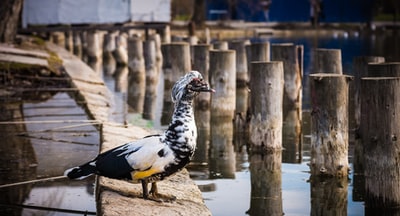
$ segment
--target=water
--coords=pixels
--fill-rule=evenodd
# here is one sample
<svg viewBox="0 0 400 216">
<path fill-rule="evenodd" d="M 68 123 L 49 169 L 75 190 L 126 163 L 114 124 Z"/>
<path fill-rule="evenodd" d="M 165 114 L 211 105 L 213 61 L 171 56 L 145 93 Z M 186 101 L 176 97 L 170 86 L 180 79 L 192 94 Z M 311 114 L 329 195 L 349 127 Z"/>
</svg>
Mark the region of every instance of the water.
<svg viewBox="0 0 400 216">
<path fill-rule="evenodd" d="M 32 95 L 25 91 L 20 98 L 16 95 L 1 95 L 0 108 L 1 112 L 0 137 L 2 141 L 0 147 L 0 185 L 22 182 L 24 184 L 0 188 L 0 215 L 75 215 L 92 214 L 96 212 L 94 196 L 94 178 L 89 178 L 83 181 L 71 181 L 67 179 L 57 179 L 50 181 L 41 181 L 34 183 L 30 183 L 31 181 L 56 178 L 63 175 L 64 170 L 83 162 L 97 154 L 100 140 L 98 131 L 93 123 L 88 118 L 79 101 L 75 100 L 73 92 L 54 92 L 32 91 Z"/>
<path fill-rule="evenodd" d="M 310 145 L 309 112 L 308 82 L 307 75 L 312 71 L 312 48 L 333 48 L 342 50 L 343 73 L 352 75 L 352 61 L 355 56 L 364 56 L 369 55 L 384 56 L 387 61 L 400 61 L 399 48 L 399 34 L 364 34 L 356 31 L 350 32 L 338 31 L 318 37 L 314 35 L 295 35 L 279 37 L 270 37 L 255 39 L 277 43 L 292 43 L 304 46 L 304 69 L 303 90 L 303 129 L 301 149 L 299 152 L 283 152 L 282 173 L 280 177 L 282 184 L 259 186 L 255 186 L 255 190 L 272 190 L 276 187 L 281 187 L 281 194 L 276 191 L 276 197 L 262 197 L 255 198 L 251 196 L 252 183 L 249 157 L 243 148 L 232 148 L 236 151 L 229 153 L 230 150 L 225 149 L 221 156 L 213 159 L 210 155 L 209 164 L 216 160 L 223 165 L 227 160 L 236 164 L 229 166 L 205 166 L 200 169 L 196 166 L 192 168 L 192 174 L 203 193 L 206 204 L 214 215 L 222 216 L 235 215 L 273 215 L 281 209 L 285 215 L 365 215 L 364 202 L 359 198 L 358 189 L 364 187 L 354 180 L 353 172 L 350 173 L 349 181 L 339 182 L 330 182 L 326 180 L 319 181 L 310 179 L 308 163 L 310 159 Z M 353 150 L 352 152 L 353 143 L 350 143 L 349 156 L 350 164 L 352 161 Z M 242 141 L 233 139 L 231 144 L 234 145 Z M 290 140 L 295 138 L 285 137 Z M 272 178 L 268 175 L 263 177 Z M 274 177 L 270 180 L 274 182 Z M 257 198 L 262 200 L 257 202 Z"/>
</svg>

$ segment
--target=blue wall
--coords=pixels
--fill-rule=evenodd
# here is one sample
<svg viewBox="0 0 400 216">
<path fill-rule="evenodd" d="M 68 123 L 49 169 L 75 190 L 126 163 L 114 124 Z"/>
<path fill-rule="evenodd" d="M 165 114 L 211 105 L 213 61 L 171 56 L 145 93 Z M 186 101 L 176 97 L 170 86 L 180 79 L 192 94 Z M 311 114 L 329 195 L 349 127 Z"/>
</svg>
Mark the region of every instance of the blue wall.
<svg viewBox="0 0 400 216">
<path fill-rule="evenodd" d="M 229 7 L 228 0 L 207 0 L 207 19 L 209 20 L 228 19 L 250 21 L 255 22 L 261 22 L 265 21 L 263 12 L 259 2 L 261 0 L 236 0 L 236 6 L 230 10 Z M 373 7 L 374 0 L 323 0 L 325 18 L 321 22 L 366 22 L 371 18 L 370 11 Z M 310 11 L 310 5 L 309 0 L 272 0 L 272 4 L 270 8 L 269 16 L 271 21 L 283 22 L 300 21 L 309 21 Z M 209 11 L 215 9 L 226 10 L 227 14 L 223 15 L 210 14 Z"/>
</svg>

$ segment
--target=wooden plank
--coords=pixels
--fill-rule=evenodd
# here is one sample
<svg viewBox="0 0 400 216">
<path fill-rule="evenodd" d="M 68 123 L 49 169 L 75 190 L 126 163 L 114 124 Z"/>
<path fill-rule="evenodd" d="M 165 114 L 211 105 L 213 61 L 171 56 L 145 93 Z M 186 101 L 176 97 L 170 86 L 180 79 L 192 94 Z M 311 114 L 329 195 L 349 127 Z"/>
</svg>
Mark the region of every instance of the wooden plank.
<svg viewBox="0 0 400 216">
<path fill-rule="evenodd" d="M 20 64 L 27 64 L 41 66 L 45 67 L 49 67 L 48 63 L 46 59 L 38 58 L 33 57 L 25 56 L 10 54 L 0 53 L 0 62 L 8 62 Z"/>
<path fill-rule="evenodd" d="M 9 54 L 19 55 L 31 57 L 41 58 L 46 59 L 50 57 L 51 56 L 47 53 L 43 51 L 37 50 L 26 50 L 9 46 L 8 46 L 5 44 L 0 44 L 0 53 Z"/>
</svg>

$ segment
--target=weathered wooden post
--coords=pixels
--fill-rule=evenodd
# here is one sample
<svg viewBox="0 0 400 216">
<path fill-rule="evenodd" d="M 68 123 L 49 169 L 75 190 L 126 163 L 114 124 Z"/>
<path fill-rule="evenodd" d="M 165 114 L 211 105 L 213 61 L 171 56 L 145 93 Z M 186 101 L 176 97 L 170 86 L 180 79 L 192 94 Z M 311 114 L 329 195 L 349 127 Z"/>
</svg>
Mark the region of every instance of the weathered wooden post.
<svg viewBox="0 0 400 216">
<path fill-rule="evenodd" d="M 213 49 L 218 50 L 228 50 L 228 42 L 226 41 L 217 41 L 213 43 Z"/>
<path fill-rule="evenodd" d="M 353 84 L 354 88 L 354 100 L 354 111 L 355 129 L 359 128 L 360 120 L 360 100 L 361 102 L 360 94 L 361 78 L 366 76 L 370 76 L 368 74 L 368 64 L 371 63 L 381 63 L 385 61 L 385 57 L 373 56 L 358 56 L 353 58 L 353 70 L 354 80 Z"/>
<path fill-rule="evenodd" d="M 365 202 L 366 208 L 397 208 L 400 204 L 400 165 L 399 161 L 400 149 L 400 144 L 398 140 L 400 128 L 400 122 L 397 118 L 400 113 L 400 77 L 366 77 L 361 79 L 361 109 L 360 130 L 362 143 L 364 150 Z"/>
<path fill-rule="evenodd" d="M 146 72 L 146 87 L 144 103 L 143 114 L 143 118 L 146 119 L 153 120 L 155 117 L 155 113 L 157 93 L 157 87 L 159 80 L 159 74 L 160 72 L 157 67 L 157 58 L 156 41 L 151 39 L 144 41 L 143 45 L 144 51 L 144 56 Z"/>
<path fill-rule="evenodd" d="M 67 31 L 63 34 L 65 34 L 65 46 L 66 50 L 67 50 L 72 53 L 73 53 L 73 35 L 72 31 Z"/>
<path fill-rule="evenodd" d="M 314 49 L 313 58 L 313 66 L 312 73 L 329 73 L 342 74 L 342 65 L 341 50 L 339 49 L 332 49 L 316 48 L 318 49 Z"/>
<path fill-rule="evenodd" d="M 284 85 L 283 62 L 252 62 L 250 74 L 250 111 L 251 119 L 249 125 L 251 148 L 253 152 L 273 152 L 282 150 L 282 110 Z"/>
<path fill-rule="evenodd" d="M 249 100 L 248 101 L 249 92 L 248 83 L 249 79 L 247 61 L 246 50 L 246 46 L 250 44 L 250 40 L 237 40 L 229 42 L 229 48 L 236 51 L 236 97 L 235 120 L 234 118 L 235 126 L 235 136 L 239 137 L 240 136 L 245 137 L 247 134 L 247 127 L 246 116 L 248 108 L 248 104 Z"/>
<path fill-rule="evenodd" d="M 125 33 L 123 33 L 121 34 L 116 36 L 115 39 L 115 49 L 112 53 L 117 63 L 117 65 L 125 65 L 125 67 L 128 63 L 128 55 L 127 46 L 128 48 L 127 41 L 127 37 Z"/>
<path fill-rule="evenodd" d="M 88 61 L 91 62 L 96 62 L 101 60 L 102 52 L 102 34 L 96 31 L 88 31 L 86 35 L 86 39 L 87 45 L 86 53 L 88 57 Z"/>
<path fill-rule="evenodd" d="M 361 97 L 360 93 L 361 89 L 361 78 L 367 76 L 368 76 L 368 63 L 380 63 L 385 61 L 384 57 L 374 56 L 358 56 L 353 58 L 353 70 L 354 80 L 350 86 L 350 99 L 353 103 L 353 109 L 350 108 L 349 116 L 353 116 L 354 120 L 352 121 L 354 125 L 350 124 L 355 130 L 354 150 L 353 159 L 353 183 L 353 200 L 358 201 L 364 201 L 365 189 L 364 166 L 363 145 L 360 138 L 359 133 L 361 113 Z"/>
<path fill-rule="evenodd" d="M 61 47 L 65 47 L 65 34 L 62 32 L 52 32 L 51 35 L 51 41 L 55 44 L 56 44 Z"/>
<path fill-rule="evenodd" d="M 383 62 L 381 63 L 369 63 L 368 66 L 368 73 L 363 77 L 400 77 L 400 62 Z"/>
<path fill-rule="evenodd" d="M 347 177 L 349 172 L 348 155 L 348 92 L 350 76 L 338 74 L 334 74 L 318 73 L 309 75 L 310 85 L 310 97 L 312 109 L 311 114 L 311 160 L 310 165 L 311 171 L 311 175 L 320 176 Z"/>
<path fill-rule="evenodd" d="M 151 34 L 150 36 L 149 34 L 148 40 L 153 40 L 155 44 L 155 64 L 157 72 L 157 76 L 158 75 L 160 74 L 162 70 L 163 58 L 161 48 L 161 44 L 162 42 L 159 34 Z M 158 84 L 158 79 L 160 78 L 157 78 L 157 82 Z"/>
<path fill-rule="evenodd" d="M 301 139 L 302 107 L 302 98 L 303 58 L 303 46 L 290 43 L 284 43 L 280 44 L 271 44 L 271 61 L 282 61 L 284 70 L 284 84 L 283 107 L 283 147 L 285 150 L 283 153 L 284 160 L 288 159 L 292 162 L 296 162 L 296 157 L 301 150 Z"/>
<path fill-rule="evenodd" d="M 161 120 L 161 124 L 164 125 L 168 124 L 172 115 L 173 107 L 174 106 L 171 97 L 171 90 L 175 82 L 182 76 L 191 70 L 190 51 L 190 47 L 188 43 L 184 42 L 172 42 L 174 43 L 164 44 L 161 47 L 163 55 L 163 61 L 164 83 L 164 100 L 162 113 Z"/>
<path fill-rule="evenodd" d="M 283 211 L 282 198 L 282 177 L 281 168 L 282 152 L 273 152 L 273 153 L 264 155 L 260 154 L 254 154 L 250 155 L 249 159 L 250 163 L 251 183 L 251 193 L 250 208 L 246 213 L 250 215 L 284 215 Z"/>
<path fill-rule="evenodd" d="M 200 163 L 208 162 L 208 155 L 210 135 L 210 110 L 211 94 L 199 94 L 195 100 L 195 104 L 194 113 L 196 121 L 198 135 L 197 146 L 194 157 L 192 161 Z M 192 52 L 192 69 L 200 72 L 203 76 L 204 80 L 209 80 L 209 55 L 210 45 L 206 44 L 199 44 L 191 47 Z"/>
<path fill-rule="evenodd" d="M 251 70 L 251 62 L 254 61 L 270 61 L 270 43 L 268 42 L 265 42 L 261 43 L 253 43 L 249 45 L 246 46 L 247 63 L 249 73 Z"/>
<path fill-rule="evenodd" d="M 82 51 L 82 55 L 81 57 L 82 61 L 87 62 L 85 63 L 89 62 L 88 59 L 89 59 L 88 54 L 88 49 L 87 34 L 88 34 L 87 31 L 81 31 L 80 33 L 79 31 L 81 42 Z"/>
<path fill-rule="evenodd" d="M 216 92 L 212 95 L 211 102 L 211 119 L 218 118 L 227 118 L 233 121 L 236 101 L 236 64 L 235 60 L 236 53 L 232 50 L 210 50 L 210 67 L 209 71 L 210 81 L 210 85 L 214 88 Z"/>
<path fill-rule="evenodd" d="M 73 34 L 73 54 L 77 56 L 78 58 L 82 59 L 82 48 L 83 50 L 82 45 L 83 47 L 82 43 L 81 36 L 80 32 L 78 32 L 74 31 Z"/>
<path fill-rule="evenodd" d="M 142 39 L 135 37 L 130 37 L 128 40 L 128 66 L 129 70 L 128 83 L 128 95 L 127 102 L 131 108 L 133 112 L 142 113 L 143 111 L 145 97 L 146 75 L 145 64 L 145 60 L 143 57 L 143 48 Z"/>
<path fill-rule="evenodd" d="M 247 83 L 249 79 L 248 71 L 246 50 L 246 46 L 250 44 L 250 40 L 234 40 L 236 41 L 231 41 L 229 44 L 229 49 L 237 51 L 236 52 L 236 78 L 237 88 L 240 88 L 247 87 Z"/>
<path fill-rule="evenodd" d="M 167 25 L 163 28 L 157 29 L 156 31 L 157 33 L 160 37 L 162 43 L 171 43 L 171 36 L 170 27 L 171 26 Z"/>
<path fill-rule="evenodd" d="M 108 75 L 112 75 L 115 71 L 116 66 L 116 62 L 112 54 L 112 53 L 115 49 L 115 34 L 113 33 L 107 33 L 104 35 L 103 44 L 103 66 L 104 74 Z"/>
</svg>

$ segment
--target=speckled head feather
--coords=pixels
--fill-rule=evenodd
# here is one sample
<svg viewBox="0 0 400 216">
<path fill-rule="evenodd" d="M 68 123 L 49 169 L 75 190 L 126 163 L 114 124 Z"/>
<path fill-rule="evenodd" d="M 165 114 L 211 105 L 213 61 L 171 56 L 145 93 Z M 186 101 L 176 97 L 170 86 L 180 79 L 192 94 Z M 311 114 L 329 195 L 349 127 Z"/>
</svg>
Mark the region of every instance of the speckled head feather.
<svg viewBox="0 0 400 216">
<path fill-rule="evenodd" d="M 184 76 L 179 79 L 174 85 L 171 93 L 172 101 L 175 103 L 185 98 L 185 99 L 190 100 L 194 98 L 199 92 L 214 92 L 214 90 L 208 87 L 208 84 L 203 81 L 203 78 L 201 74 L 197 71 L 190 71 Z"/>
</svg>

